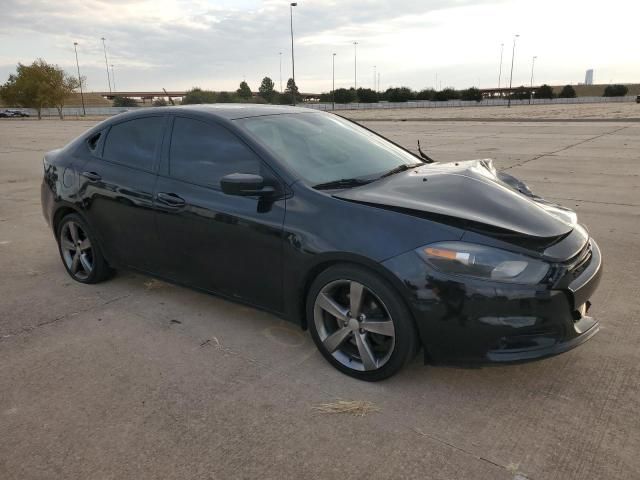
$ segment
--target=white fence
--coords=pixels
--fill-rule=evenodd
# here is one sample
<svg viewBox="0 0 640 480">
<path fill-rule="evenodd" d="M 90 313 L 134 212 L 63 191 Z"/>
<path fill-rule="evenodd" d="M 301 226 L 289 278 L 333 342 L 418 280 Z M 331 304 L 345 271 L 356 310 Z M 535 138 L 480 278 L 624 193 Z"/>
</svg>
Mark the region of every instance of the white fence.
<svg viewBox="0 0 640 480">
<path fill-rule="evenodd" d="M 496 106 L 505 106 L 509 103 L 507 99 L 485 99 L 479 102 L 455 100 L 445 101 L 420 101 L 398 102 L 360 103 L 335 104 L 335 110 L 395 109 L 400 108 L 444 108 L 467 107 Z M 636 102 L 636 96 L 627 96 L 623 97 L 588 97 L 541 99 L 532 99 L 531 105 L 607 103 L 615 103 Z M 130 110 L 141 108 L 154 108 L 152 107 L 86 107 L 86 116 L 110 116 Z M 326 111 L 333 110 L 333 103 L 304 103 L 299 106 Z M 63 115 L 75 117 L 82 116 L 82 107 L 63 107 Z M 41 111 L 44 118 L 53 118 L 58 117 L 58 111 L 54 108 L 46 108 Z M 529 100 L 512 100 L 510 105 L 529 105 Z M 24 108 L 19 110 L 26 112 L 32 116 L 38 115 L 34 109 Z"/>
<path fill-rule="evenodd" d="M 507 99 L 484 99 L 480 102 L 472 101 L 453 100 L 445 101 L 418 101 L 396 102 L 363 103 L 335 104 L 335 110 L 391 109 L 404 108 L 442 108 L 465 107 L 500 106 L 505 106 L 509 103 Z M 636 102 L 636 96 L 626 96 L 624 97 L 587 97 L 565 98 L 543 99 L 532 99 L 530 105 L 567 104 L 610 103 Z M 333 103 L 309 103 L 304 105 L 305 107 L 327 111 L 328 110 L 333 110 Z M 511 105 L 529 105 L 530 101 L 528 100 L 511 100 Z"/>
</svg>

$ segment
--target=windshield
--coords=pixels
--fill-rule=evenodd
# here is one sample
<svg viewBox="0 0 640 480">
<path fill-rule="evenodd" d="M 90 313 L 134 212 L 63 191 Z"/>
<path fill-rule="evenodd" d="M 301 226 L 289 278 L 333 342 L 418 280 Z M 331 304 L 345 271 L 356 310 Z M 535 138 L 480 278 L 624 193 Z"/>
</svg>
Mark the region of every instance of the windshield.
<svg viewBox="0 0 640 480">
<path fill-rule="evenodd" d="M 243 126 L 290 168 L 310 184 L 315 185 L 346 179 L 361 179 L 374 178 L 402 165 L 414 165 L 419 161 L 416 157 L 378 136 L 358 126 L 335 115 L 314 113 L 307 114 L 287 114 L 253 117 L 240 120 Z"/>
</svg>

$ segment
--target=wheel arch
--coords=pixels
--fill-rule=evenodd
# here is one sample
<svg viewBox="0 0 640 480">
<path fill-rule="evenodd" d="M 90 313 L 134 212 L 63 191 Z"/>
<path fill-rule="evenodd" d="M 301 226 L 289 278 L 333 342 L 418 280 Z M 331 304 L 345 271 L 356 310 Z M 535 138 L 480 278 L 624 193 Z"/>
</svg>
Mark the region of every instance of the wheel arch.
<svg viewBox="0 0 640 480">
<path fill-rule="evenodd" d="M 64 202 L 66 203 L 60 203 L 55 209 L 53 213 L 51 225 L 57 240 L 59 222 L 70 214 L 75 214 L 81 217 L 90 228 L 93 236 L 107 262 L 112 263 L 112 258 L 105 246 L 99 231 L 91 224 L 83 211 L 75 205 Z"/>
<path fill-rule="evenodd" d="M 55 234 L 57 234 L 59 224 L 63 218 L 70 214 L 77 214 L 83 218 L 86 221 L 85 217 L 79 209 L 69 204 L 64 203 L 57 206 L 53 214 L 51 225 Z"/>
<path fill-rule="evenodd" d="M 363 256 L 351 254 L 325 254 L 318 258 L 306 272 L 300 283 L 301 287 L 297 309 L 297 313 L 301 319 L 300 325 L 305 331 L 308 327 L 306 312 L 306 303 L 308 294 L 311 286 L 316 278 L 324 271 L 331 267 L 338 265 L 350 265 L 363 268 L 379 276 L 388 283 L 399 296 L 409 312 L 413 323 L 417 328 L 415 317 L 409 303 L 407 296 L 402 292 L 403 284 L 395 275 L 381 264 Z M 418 337 L 420 344 L 423 342 Z"/>
</svg>

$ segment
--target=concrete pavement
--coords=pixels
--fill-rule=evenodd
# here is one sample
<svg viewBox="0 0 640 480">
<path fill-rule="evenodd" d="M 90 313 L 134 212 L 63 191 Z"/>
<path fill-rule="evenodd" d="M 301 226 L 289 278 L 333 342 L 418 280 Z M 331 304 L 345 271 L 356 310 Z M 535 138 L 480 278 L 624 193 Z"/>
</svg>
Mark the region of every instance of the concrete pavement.
<svg viewBox="0 0 640 480">
<path fill-rule="evenodd" d="M 111 281 L 90 287 L 69 280 L 60 262 L 52 235 L 42 218 L 39 196 L 43 152 L 61 146 L 94 123 L 83 121 L 0 121 L 0 479 L 214 478 L 360 478 L 499 479 L 640 479 L 640 301 L 640 123 L 372 122 L 368 126 L 413 149 L 418 138 L 429 155 L 440 161 L 493 157 L 497 166 L 528 182 L 535 192 L 576 210 L 604 251 L 605 273 L 591 311 L 602 323 L 602 331 L 583 346 L 557 357 L 523 365 L 474 369 L 422 366 L 420 357 L 393 379 L 372 385 L 341 375 L 323 360 L 307 334 L 271 315 L 133 273 L 121 272 Z M 381 410 L 363 417 L 320 414 L 312 406 L 336 400 L 369 400 Z"/>
</svg>

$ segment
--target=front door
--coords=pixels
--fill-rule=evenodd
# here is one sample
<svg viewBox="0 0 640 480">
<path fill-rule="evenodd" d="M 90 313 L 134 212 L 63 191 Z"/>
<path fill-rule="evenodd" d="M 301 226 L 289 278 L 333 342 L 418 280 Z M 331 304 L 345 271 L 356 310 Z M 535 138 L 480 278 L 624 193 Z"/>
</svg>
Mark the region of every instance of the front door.
<svg viewBox="0 0 640 480">
<path fill-rule="evenodd" d="M 285 198 L 266 202 L 258 198 L 225 195 L 220 189 L 220 178 L 231 173 L 250 173 L 259 174 L 277 185 L 277 177 L 241 139 L 221 125 L 213 122 L 178 116 L 173 121 L 171 140 L 163 152 L 164 164 L 158 177 L 155 198 L 156 220 L 159 235 L 164 245 L 163 269 L 169 277 L 182 283 L 220 293 L 274 311 L 282 311 L 282 237 L 285 208 Z"/>
</svg>

